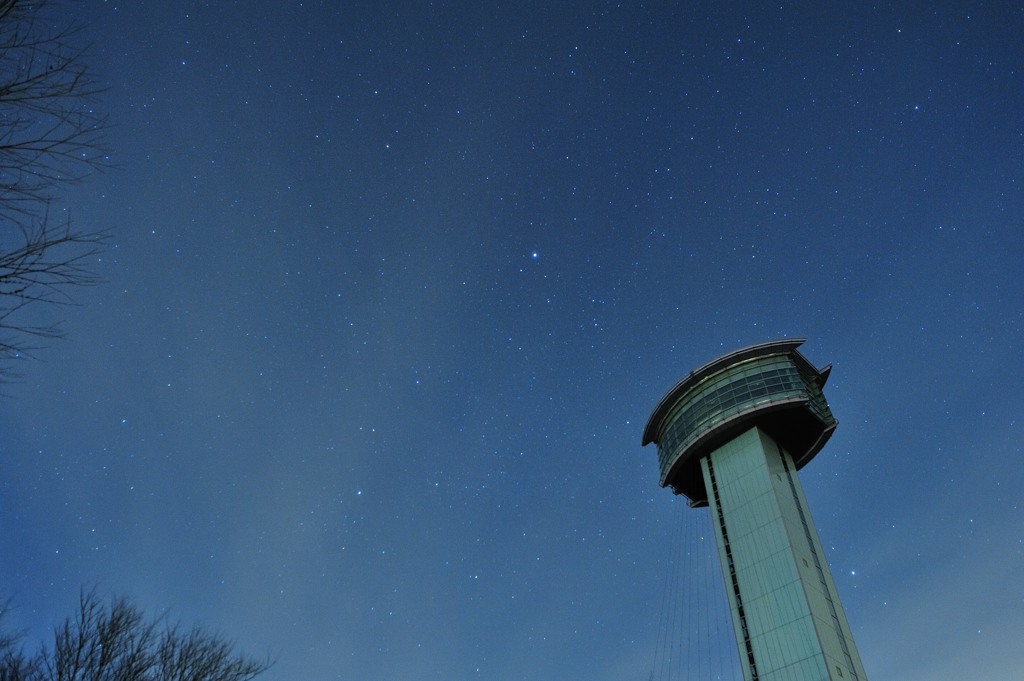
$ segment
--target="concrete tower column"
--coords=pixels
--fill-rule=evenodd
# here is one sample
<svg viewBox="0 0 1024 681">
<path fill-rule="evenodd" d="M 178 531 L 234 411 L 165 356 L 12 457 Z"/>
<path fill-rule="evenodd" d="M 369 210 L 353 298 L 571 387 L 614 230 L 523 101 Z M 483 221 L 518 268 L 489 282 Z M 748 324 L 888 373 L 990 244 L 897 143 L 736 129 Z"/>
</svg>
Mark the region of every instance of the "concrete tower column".
<svg viewBox="0 0 1024 681">
<path fill-rule="evenodd" d="M 761 430 L 755 426 L 712 452 L 700 461 L 709 494 L 709 505 L 741 658 L 747 680 L 782 681 L 832 679 L 866 681 L 866 676 L 842 608 L 791 457 Z"/>
</svg>

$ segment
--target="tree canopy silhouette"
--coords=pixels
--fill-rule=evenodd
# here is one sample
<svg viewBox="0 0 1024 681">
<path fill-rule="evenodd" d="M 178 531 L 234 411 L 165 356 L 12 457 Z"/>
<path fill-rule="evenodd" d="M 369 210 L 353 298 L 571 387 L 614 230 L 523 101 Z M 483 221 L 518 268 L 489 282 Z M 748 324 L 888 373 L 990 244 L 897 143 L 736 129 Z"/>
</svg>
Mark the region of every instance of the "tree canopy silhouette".
<svg viewBox="0 0 1024 681">
<path fill-rule="evenodd" d="M 115 598 L 106 606 L 91 592 L 81 594 L 78 611 L 55 628 L 52 644 L 43 644 L 36 652 L 26 653 L 18 635 L 0 630 L 0 681 L 247 681 L 268 670 L 269 663 L 237 654 L 230 642 L 197 628 L 186 630 L 165 623 L 160 618 L 146 619 L 138 608 L 125 599 Z"/>
<path fill-rule="evenodd" d="M 35 308 L 71 305 L 70 290 L 99 282 L 90 264 L 110 235 L 106 230 L 79 230 L 53 206 L 61 189 L 78 182 L 109 161 L 104 142 L 106 117 L 95 108 L 101 88 L 88 69 L 79 29 L 64 19 L 57 5 L 44 1 L 0 0 L 0 382 L 12 378 L 11 361 L 31 356 L 45 340 L 65 335 L 59 321 L 40 321 Z"/>
</svg>

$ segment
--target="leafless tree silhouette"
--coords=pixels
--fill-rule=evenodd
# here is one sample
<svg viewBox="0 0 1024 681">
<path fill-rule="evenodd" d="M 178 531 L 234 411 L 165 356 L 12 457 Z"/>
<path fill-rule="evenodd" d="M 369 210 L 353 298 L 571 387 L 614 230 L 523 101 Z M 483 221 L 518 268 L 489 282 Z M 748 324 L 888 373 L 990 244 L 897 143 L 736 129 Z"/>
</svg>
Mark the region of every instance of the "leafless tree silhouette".
<svg viewBox="0 0 1024 681">
<path fill-rule="evenodd" d="M 53 645 L 43 645 L 35 653 L 26 653 L 17 635 L 0 633 L 0 681 L 247 681 L 268 670 L 269 663 L 237 654 L 230 642 L 197 628 L 186 631 L 174 626 L 167 626 L 159 619 L 146 619 L 138 608 L 125 599 L 114 599 L 106 606 L 91 592 L 81 594 L 78 612 L 55 629 Z"/>
<path fill-rule="evenodd" d="M 111 235 L 106 230 L 79 230 L 53 206 L 61 190 L 108 164 L 104 137 L 107 118 L 94 107 L 101 89 L 86 66 L 78 28 L 64 21 L 57 5 L 44 1 L 0 0 L 0 382 L 12 378 L 11 361 L 31 355 L 45 340 L 64 336 L 60 322 L 36 321 L 35 307 L 72 305 L 71 290 L 99 282 L 90 264 Z"/>
</svg>

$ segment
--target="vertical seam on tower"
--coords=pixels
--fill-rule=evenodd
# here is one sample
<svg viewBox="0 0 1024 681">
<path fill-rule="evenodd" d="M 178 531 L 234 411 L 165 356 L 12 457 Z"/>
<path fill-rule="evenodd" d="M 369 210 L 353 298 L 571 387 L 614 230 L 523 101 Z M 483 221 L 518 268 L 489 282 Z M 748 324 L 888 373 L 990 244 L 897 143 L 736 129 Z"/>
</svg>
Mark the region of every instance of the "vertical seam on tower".
<svg viewBox="0 0 1024 681">
<path fill-rule="evenodd" d="M 750 637 L 736 571 L 732 554 L 720 498 L 711 457 L 709 456 L 707 461 L 709 476 L 711 481 L 718 522 L 721 533 L 733 592 L 737 607 L 737 613 L 739 620 L 752 681 L 757 681 L 759 678 Z"/>
<path fill-rule="evenodd" d="M 810 530 L 793 478 L 794 474 L 789 467 L 785 452 L 779 450 L 779 457 L 782 462 L 793 498 L 815 566 L 827 604 L 829 608 L 835 631 L 850 672 L 855 681 L 859 680 L 847 642 L 845 634 L 842 629 L 832 595 L 825 578 L 823 569 Z"/>
</svg>

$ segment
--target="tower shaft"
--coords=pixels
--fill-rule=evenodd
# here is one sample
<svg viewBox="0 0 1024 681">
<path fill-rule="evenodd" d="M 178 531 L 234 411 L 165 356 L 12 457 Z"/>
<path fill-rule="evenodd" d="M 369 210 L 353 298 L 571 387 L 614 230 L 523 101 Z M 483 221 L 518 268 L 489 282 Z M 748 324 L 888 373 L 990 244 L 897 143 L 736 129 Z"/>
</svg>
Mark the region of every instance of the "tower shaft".
<svg viewBox="0 0 1024 681">
<path fill-rule="evenodd" d="M 702 457 L 700 462 L 746 681 L 867 681 L 801 486 L 792 456 L 761 428 L 755 425 Z"/>
</svg>

